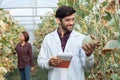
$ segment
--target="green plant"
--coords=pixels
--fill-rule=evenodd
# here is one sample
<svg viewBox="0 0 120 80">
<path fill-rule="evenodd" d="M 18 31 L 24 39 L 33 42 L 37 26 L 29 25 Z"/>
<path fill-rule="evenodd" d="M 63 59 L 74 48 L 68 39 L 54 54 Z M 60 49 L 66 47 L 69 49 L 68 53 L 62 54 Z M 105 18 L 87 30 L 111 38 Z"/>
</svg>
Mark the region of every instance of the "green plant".
<svg viewBox="0 0 120 80">
<path fill-rule="evenodd" d="M 97 37 L 95 38 L 98 39 L 99 39 L 101 43 L 100 47 L 97 49 L 96 49 L 94 53 L 95 57 L 95 63 L 94 67 L 90 72 L 90 74 L 86 74 L 86 80 L 119 80 L 120 78 L 119 73 L 120 75 L 119 69 L 120 71 L 119 59 L 120 61 L 119 53 L 120 49 L 119 45 L 120 41 L 119 42 L 120 37 L 119 36 L 120 32 L 119 11 L 119 5 L 120 1 L 118 0 L 112 0 L 110 1 L 106 0 L 102 2 L 100 2 L 97 0 L 72 0 L 74 1 L 68 0 L 59 0 L 58 6 L 64 5 L 73 6 L 76 10 L 77 11 L 76 18 L 77 16 L 76 21 L 77 27 L 76 29 L 80 32 L 87 35 L 91 34 Z M 90 39 L 86 37 L 85 39 L 91 40 Z"/>
<path fill-rule="evenodd" d="M 14 70 L 15 67 L 16 69 L 17 65 L 17 59 L 15 55 L 13 54 L 15 51 L 14 49 L 16 45 L 19 41 L 19 33 L 24 30 L 24 28 L 16 22 L 12 20 L 14 19 L 12 17 L 9 13 L 9 12 L 4 10 L 0 8 L 0 77 L 2 77 L 8 72 L 10 72 Z"/>
<path fill-rule="evenodd" d="M 47 14 L 47 16 L 43 18 L 40 19 L 42 19 L 41 23 L 38 24 L 39 28 L 35 30 L 34 35 L 35 33 L 35 38 L 34 45 L 36 49 L 37 50 L 35 50 L 38 55 L 39 50 L 41 46 L 41 44 L 45 36 L 46 35 L 51 32 L 55 30 L 56 29 L 56 25 L 55 21 L 54 14 Z"/>
<path fill-rule="evenodd" d="M 95 59 L 95 64 L 93 68 L 89 71 L 86 74 L 86 80 L 119 80 L 120 78 L 120 61 L 119 63 L 120 58 L 119 54 L 120 48 L 120 25 L 119 10 L 119 6 L 120 0 L 104 0 L 101 2 L 98 0 L 59 0 L 58 2 L 58 6 L 60 6 L 65 5 L 74 7 L 75 10 L 76 8 L 76 21 L 75 30 L 76 30 L 83 34 L 88 35 L 85 39 L 84 40 L 89 42 L 89 39 L 91 42 L 95 42 L 96 40 L 100 40 L 101 43 L 100 44 L 99 48 L 96 49 L 94 53 Z M 39 47 L 37 48 L 39 48 L 44 36 L 47 34 L 48 27 L 45 26 L 47 25 L 52 28 L 49 30 L 56 28 L 50 26 L 54 26 L 52 24 L 53 22 L 55 26 L 54 16 L 50 16 L 52 17 L 48 17 L 44 18 L 39 28 L 40 31 L 36 32 L 37 36 L 35 41 L 39 41 L 39 45 L 37 42 L 36 43 Z M 90 36 L 89 35 L 94 35 L 94 38 Z M 48 21 L 51 20 L 51 22 Z M 52 18 L 53 20 L 50 19 Z M 43 24 L 47 24 L 45 25 Z M 40 33 L 41 31 L 42 33 Z M 40 37 L 41 35 L 41 39 Z M 43 29 L 43 32 L 42 31 Z"/>
</svg>

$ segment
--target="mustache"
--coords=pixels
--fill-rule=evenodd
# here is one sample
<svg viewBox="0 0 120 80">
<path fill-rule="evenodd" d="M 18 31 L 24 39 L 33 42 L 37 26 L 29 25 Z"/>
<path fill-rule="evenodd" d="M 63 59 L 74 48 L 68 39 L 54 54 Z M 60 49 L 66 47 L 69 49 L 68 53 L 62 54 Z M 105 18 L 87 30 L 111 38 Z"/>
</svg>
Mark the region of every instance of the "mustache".
<svg viewBox="0 0 120 80">
<path fill-rule="evenodd" d="M 68 24 L 70 25 L 66 25 L 69 26 L 74 26 L 74 24 Z"/>
</svg>

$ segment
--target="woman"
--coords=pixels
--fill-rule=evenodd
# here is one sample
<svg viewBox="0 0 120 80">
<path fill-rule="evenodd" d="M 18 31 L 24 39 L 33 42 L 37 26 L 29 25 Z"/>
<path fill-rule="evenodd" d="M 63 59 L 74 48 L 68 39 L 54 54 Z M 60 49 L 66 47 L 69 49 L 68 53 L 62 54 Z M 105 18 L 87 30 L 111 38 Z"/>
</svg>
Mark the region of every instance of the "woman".
<svg viewBox="0 0 120 80">
<path fill-rule="evenodd" d="M 34 64 L 32 54 L 32 48 L 30 43 L 28 42 L 29 38 L 29 34 L 25 31 L 24 31 L 20 34 L 20 38 L 21 42 L 17 44 L 17 47 L 16 45 L 15 49 L 18 55 L 18 67 L 20 72 L 21 78 L 23 80 L 30 80 L 30 72 L 33 72 L 34 70 Z"/>
</svg>

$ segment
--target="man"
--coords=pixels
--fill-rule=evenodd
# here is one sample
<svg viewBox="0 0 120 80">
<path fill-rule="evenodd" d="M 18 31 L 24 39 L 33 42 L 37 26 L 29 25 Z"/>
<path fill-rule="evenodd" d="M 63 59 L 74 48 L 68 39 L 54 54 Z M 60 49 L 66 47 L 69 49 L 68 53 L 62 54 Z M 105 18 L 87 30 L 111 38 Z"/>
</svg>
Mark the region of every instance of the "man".
<svg viewBox="0 0 120 80">
<path fill-rule="evenodd" d="M 75 12 L 76 12 L 72 7 L 66 6 L 62 6 L 57 9 L 55 17 L 56 17 L 56 21 L 59 26 L 55 31 L 47 35 L 46 36 L 42 44 L 40 52 L 38 58 L 38 64 L 41 68 L 46 69 L 48 69 L 48 80 L 85 80 L 84 74 L 84 70 L 86 69 L 90 69 L 93 66 L 94 62 L 94 58 L 93 54 L 92 54 L 94 50 L 97 46 L 98 44 L 87 43 L 83 45 L 82 44 L 82 40 L 84 39 L 85 35 L 79 33 L 74 30 L 73 31 L 75 20 Z M 58 65 L 62 63 L 63 61 L 58 57 L 57 56 L 61 51 L 64 54 L 68 53 L 72 53 L 72 59 L 68 68 L 61 68 L 55 67 Z"/>
</svg>

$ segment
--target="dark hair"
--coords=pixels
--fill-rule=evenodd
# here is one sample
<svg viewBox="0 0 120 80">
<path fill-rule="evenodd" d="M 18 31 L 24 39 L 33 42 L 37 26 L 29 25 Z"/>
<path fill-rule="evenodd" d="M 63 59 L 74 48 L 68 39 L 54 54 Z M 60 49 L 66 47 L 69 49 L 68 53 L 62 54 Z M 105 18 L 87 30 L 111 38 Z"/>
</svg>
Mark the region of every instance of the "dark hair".
<svg viewBox="0 0 120 80">
<path fill-rule="evenodd" d="M 74 7 L 66 6 L 62 6 L 57 9 L 55 17 L 58 18 L 63 18 L 71 15 L 77 11 L 72 8 Z"/>
<path fill-rule="evenodd" d="M 25 39 L 25 41 L 26 43 L 29 39 L 29 35 L 27 31 L 23 31 L 22 33 Z"/>
</svg>

